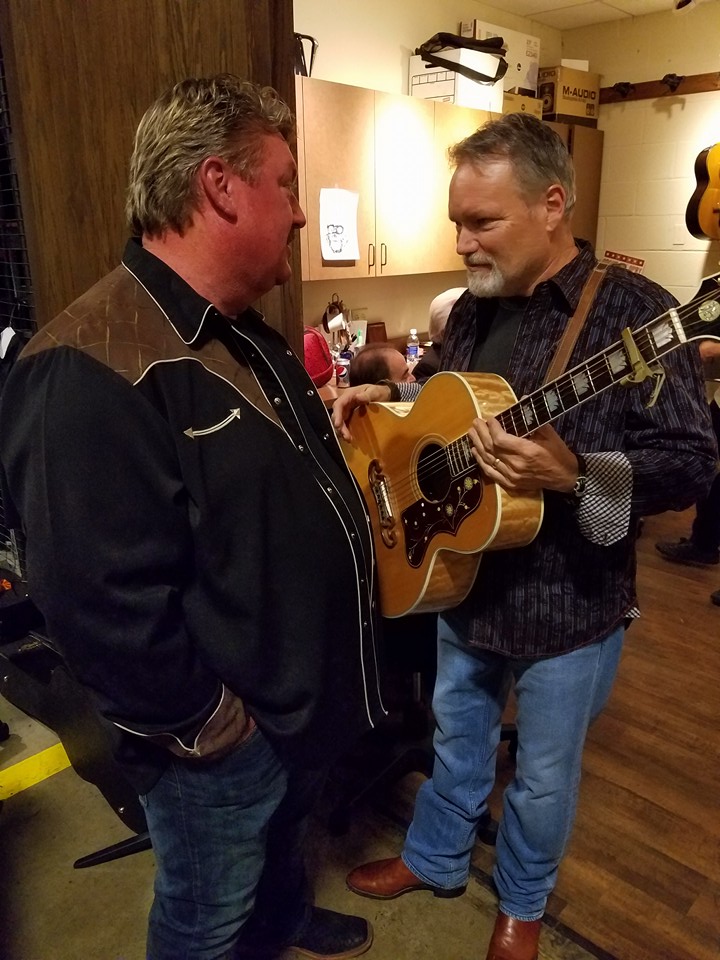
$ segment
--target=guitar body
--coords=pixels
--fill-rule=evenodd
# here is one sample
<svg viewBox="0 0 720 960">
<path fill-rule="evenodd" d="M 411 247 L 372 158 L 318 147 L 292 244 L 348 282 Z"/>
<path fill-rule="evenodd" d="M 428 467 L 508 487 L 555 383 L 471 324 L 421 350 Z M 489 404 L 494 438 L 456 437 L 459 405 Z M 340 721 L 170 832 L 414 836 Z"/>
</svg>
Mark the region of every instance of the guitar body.
<svg viewBox="0 0 720 960">
<path fill-rule="evenodd" d="M 415 612 L 439 611 L 457 605 L 468 593 L 476 577 L 482 551 L 525 545 L 534 539 L 542 522 L 543 508 L 542 493 L 511 495 L 485 477 L 471 455 L 466 435 L 475 417 L 495 415 L 517 400 L 505 380 L 492 374 L 460 374 L 443 371 L 429 380 L 414 404 L 370 404 L 355 411 L 350 424 L 353 440 L 342 444 L 345 458 L 363 493 L 371 519 L 376 550 L 382 614 L 392 618 Z"/>
<path fill-rule="evenodd" d="M 689 232 L 698 238 L 720 239 L 720 142 L 700 152 L 696 160 L 694 169 L 697 186 L 688 204 L 686 211 L 686 225 Z"/>
</svg>

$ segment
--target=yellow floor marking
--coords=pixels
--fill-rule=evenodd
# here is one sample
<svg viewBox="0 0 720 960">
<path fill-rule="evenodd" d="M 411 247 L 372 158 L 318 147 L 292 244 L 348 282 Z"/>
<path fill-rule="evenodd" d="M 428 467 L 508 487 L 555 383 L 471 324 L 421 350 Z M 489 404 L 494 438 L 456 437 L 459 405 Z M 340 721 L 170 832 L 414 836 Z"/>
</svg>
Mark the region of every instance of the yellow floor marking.
<svg viewBox="0 0 720 960">
<path fill-rule="evenodd" d="M 0 801 L 7 799 L 16 794 L 69 767 L 70 762 L 61 743 L 58 743 L 39 752 L 0 771 Z"/>
</svg>

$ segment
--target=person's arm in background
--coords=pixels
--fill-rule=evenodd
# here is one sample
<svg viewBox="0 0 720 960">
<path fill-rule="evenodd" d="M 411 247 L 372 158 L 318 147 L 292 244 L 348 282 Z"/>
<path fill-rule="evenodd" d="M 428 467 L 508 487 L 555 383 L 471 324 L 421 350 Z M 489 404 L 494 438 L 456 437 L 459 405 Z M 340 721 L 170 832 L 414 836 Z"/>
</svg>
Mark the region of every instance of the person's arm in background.
<svg viewBox="0 0 720 960">
<path fill-rule="evenodd" d="M 358 407 L 374 402 L 412 402 L 417 398 L 423 385 L 415 382 L 407 382 L 397 383 L 384 382 L 379 384 L 366 384 L 346 388 L 334 403 L 332 409 L 332 422 L 339 436 L 349 442 L 352 438 L 351 431 L 349 427 L 353 411 Z"/>
<path fill-rule="evenodd" d="M 699 342 L 699 352 L 703 367 L 703 374 L 706 381 L 720 381 L 720 342 L 715 340 L 704 340 Z"/>
</svg>

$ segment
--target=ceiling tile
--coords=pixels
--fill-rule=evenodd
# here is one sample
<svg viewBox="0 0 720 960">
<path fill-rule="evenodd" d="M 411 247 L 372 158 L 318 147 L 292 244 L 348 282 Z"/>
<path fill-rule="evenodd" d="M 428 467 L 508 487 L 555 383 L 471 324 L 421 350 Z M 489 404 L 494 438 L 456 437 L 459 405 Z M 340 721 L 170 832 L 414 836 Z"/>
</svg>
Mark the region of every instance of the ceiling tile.
<svg viewBox="0 0 720 960">
<path fill-rule="evenodd" d="M 675 0 L 503 0 L 502 4 L 491 4 L 504 12 L 533 19 L 542 24 L 560 29 L 570 29 L 589 26 L 598 23 L 672 10 Z"/>
<path fill-rule="evenodd" d="M 670 11 L 673 7 L 673 0 L 607 0 L 607 5 L 614 7 L 632 16 L 640 16 L 654 13 Z"/>
<path fill-rule="evenodd" d="M 593 0 L 505 0 L 502 4 L 491 4 L 504 12 L 527 17 L 531 17 L 539 22 L 543 22 L 539 15 L 549 10 L 553 11 L 567 7 L 593 2 Z"/>
<path fill-rule="evenodd" d="M 599 0 L 593 2 L 581 3 L 572 6 L 534 14 L 534 19 L 548 26 L 561 30 L 568 30 L 583 27 L 587 27 L 599 23 L 629 18 L 629 14 L 625 13 L 610 5 Z"/>
</svg>

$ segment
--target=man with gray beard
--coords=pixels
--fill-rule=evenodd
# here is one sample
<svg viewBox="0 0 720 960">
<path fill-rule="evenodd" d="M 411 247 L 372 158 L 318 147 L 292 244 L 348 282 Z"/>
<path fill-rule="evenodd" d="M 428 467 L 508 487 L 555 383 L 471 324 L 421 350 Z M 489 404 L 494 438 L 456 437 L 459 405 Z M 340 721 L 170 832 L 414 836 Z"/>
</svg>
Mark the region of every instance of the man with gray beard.
<svg viewBox="0 0 720 960">
<path fill-rule="evenodd" d="M 543 914 L 573 825 L 586 732 L 610 696 L 626 628 L 639 613 L 635 585 L 635 542 L 639 517 L 688 506 L 706 491 L 715 471 L 716 448 L 704 397 L 697 349 L 683 349 L 663 358 L 667 379 L 654 407 L 652 379 L 626 389 L 599 389 L 590 373 L 571 379 L 578 397 L 543 416 L 534 411 L 518 434 L 506 432 L 499 417 L 476 417 L 466 428 L 484 483 L 499 485 L 511 495 L 543 491 L 544 513 L 538 534 L 530 545 L 486 553 L 471 589 L 459 605 L 440 614 L 438 626 L 438 676 L 433 702 L 436 759 L 432 777 L 422 785 L 401 856 L 357 867 L 348 876 L 348 887 L 361 896 L 387 900 L 418 890 L 449 898 L 464 893 L 478 824 L 487 814 L 504 707 L 513 681 L 517 702 L 518 751 L 515 778 L 505 790 L 493 878 L 500 906 L 486 960 L 536 960 Z M 468 287 L 448 317 L 439 370 L 490 372 L 504 377 L 521 397 L 542 386 L 554 352 L 598 263 L 590 246 L 573 238 L 570 216 L 575 197 L 572 164 L 563 142 L 545 123 L 523 114 L 513 114 L 489 123 L 450 150 L 455 167 L 449 190 L 449 215 L 457 229 L 457 250 L 467 267 Z M 624 328 L 638 329 L 674 306 L 674 298 L 654 282 L 617 266 L 606 270 L 567 365 L 569 369 L 621 339 Z M 351 440 L 353 408 L 372 401 L 413 400 L 422 389 L 439 392 L 442 375 L 422 384 L 392 384 L 349 388 L 335 404 L 333 419 L 340 436 Z M 584 391 L 594 400 L 579 410 Z"/>
</svg>

